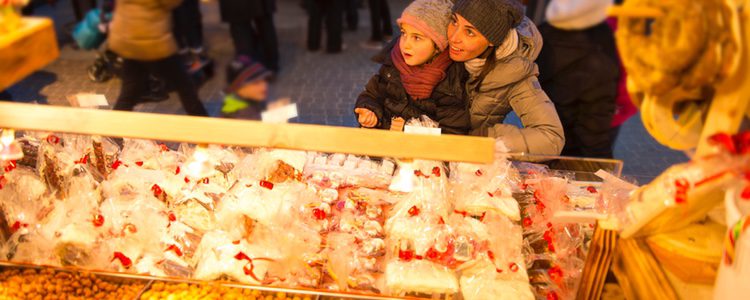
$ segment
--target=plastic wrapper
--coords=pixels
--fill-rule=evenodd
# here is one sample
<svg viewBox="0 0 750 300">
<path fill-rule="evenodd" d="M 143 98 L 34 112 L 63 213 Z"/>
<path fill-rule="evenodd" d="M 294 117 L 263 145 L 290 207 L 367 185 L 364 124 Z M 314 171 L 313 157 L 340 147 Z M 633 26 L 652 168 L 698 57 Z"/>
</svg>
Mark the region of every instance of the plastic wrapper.
<svg viewBox="0 0 750 300">
<path fill-rule="evenodd" d="M 451 173 L 451 184 L 455 201 L 455 210 L 467 213 L 474 216 L 479 216 L 488 211 L 500 212 L 515 221 L 520 221 L 520 210 L 516 201 L 513 197 L 514 187 L 520 179 L 518 172 L 503 155 L 498 155 L 493 164 L 483 165 L 464 163 L 451 163 L 450 167 Z"/>
<path fill-rule="evenodd" d="M 248 242 L 238 237 L 234 237 L 225 232 L 219 231 L 212 231 L 205 234 L 195 255 L 200 258 L 195 270 L 194 276 L 196 279 L 209 280 L 215 280 L 226 276 L 234 280 L 245 283 L 256 284 L 260 284 L 265 278 L 271 258 L 267 257 L 264 249 L 249 245 Z"/>
<path fill-rule="evenodd" d="M 387 187 L 391 180 L 395 167 L 394 161 L 388 160 L 383 160 L 377 161 L 364 157 L 360 157 L 353 155 L 334 154 L 330 155 L 318 153 L 309 153 L 305 167 L 304 174 L 308 182 L 313 183 L 322 188 L 331 188 L 335 189 L 355 186 L 369 188 L 383 188 Z"/>
</svg>

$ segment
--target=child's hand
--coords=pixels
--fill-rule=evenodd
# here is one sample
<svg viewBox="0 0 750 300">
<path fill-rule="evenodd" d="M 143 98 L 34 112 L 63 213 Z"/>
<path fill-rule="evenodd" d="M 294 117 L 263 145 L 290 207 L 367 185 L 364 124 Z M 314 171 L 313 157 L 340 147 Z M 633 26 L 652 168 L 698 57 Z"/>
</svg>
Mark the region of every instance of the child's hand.
<svg viewBox="0 0 750 300">
<path fill-rule="evenodd" d="M 374 112 L 364 108 L 356 108 L 354 113 L 358 114 L 358 121 L 362 126 L 367 128 L 371 128 L 377 125 L 378 120 L 377 117 Z"/>
</svg>

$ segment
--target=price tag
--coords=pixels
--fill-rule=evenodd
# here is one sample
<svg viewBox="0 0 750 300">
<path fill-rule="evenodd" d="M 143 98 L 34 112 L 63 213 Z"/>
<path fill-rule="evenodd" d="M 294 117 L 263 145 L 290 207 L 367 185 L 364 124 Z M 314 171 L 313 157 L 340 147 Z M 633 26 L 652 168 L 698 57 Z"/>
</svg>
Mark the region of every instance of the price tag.
<svg viewBox="0 0 750 300">
<path fill-rule="evenodd" d="M 261 114 L 261 118 L 263 122 L 274 123 L 286 123 L 290 119 L 294 118 L 298 116 L 298 112 L 296 104 L 286 104 L 289 103 L 289 99 L 284 99 L 269 105 L 269 109 Z"/>
<path fill-rule="evenodd" d="M 430 128 L 407 125 L 405 126 L 404 127 L 404 132 L 410 134 L 414 134 L 431 135 L 440 136 L 442 131 L 441 132 L 441 128 Z"/>
</svg>

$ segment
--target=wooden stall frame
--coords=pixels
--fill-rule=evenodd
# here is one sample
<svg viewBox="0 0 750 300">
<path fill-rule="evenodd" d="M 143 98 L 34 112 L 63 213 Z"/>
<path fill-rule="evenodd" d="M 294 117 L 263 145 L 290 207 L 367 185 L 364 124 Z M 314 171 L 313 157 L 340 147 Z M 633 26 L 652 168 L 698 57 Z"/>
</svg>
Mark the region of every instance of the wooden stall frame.
<svg viewBox="0 0 750 300">
<path fill-rule="evenodd" d="M 434 136 L 407 134 L 401 132 L 301 124 L 272 124 L 253 121 L 242 121 L 225 119 L 145 113 L 98 110 L 28 104 L 0 103 L 0 128 L 67 133 L 205 144 L 232 145 L 247 147 L 269 147 L 282 149 L 315 151 L 407 159 L 423 159 L 458 162 L 491 163 L 494 159 L 494 139 L 451 135 Z"/>
</svg>

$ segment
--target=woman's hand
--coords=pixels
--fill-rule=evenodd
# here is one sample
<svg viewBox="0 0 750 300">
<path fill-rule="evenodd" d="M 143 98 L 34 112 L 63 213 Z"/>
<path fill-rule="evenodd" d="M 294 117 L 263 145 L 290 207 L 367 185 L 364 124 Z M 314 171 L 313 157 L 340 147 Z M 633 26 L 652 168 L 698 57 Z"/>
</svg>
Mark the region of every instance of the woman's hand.
<svg viewBox="0 0 750 300">
<path fill-rule="evenodd" d="M 376 126 L 378 121 L 377 117 L 373 111 L 363 108 L 357 108 L 356 107 L 355 112 L 358 116 L 358 121 L 361 125 L 362 126 L 368 128 L 372 128 Z"/>
</svg>

